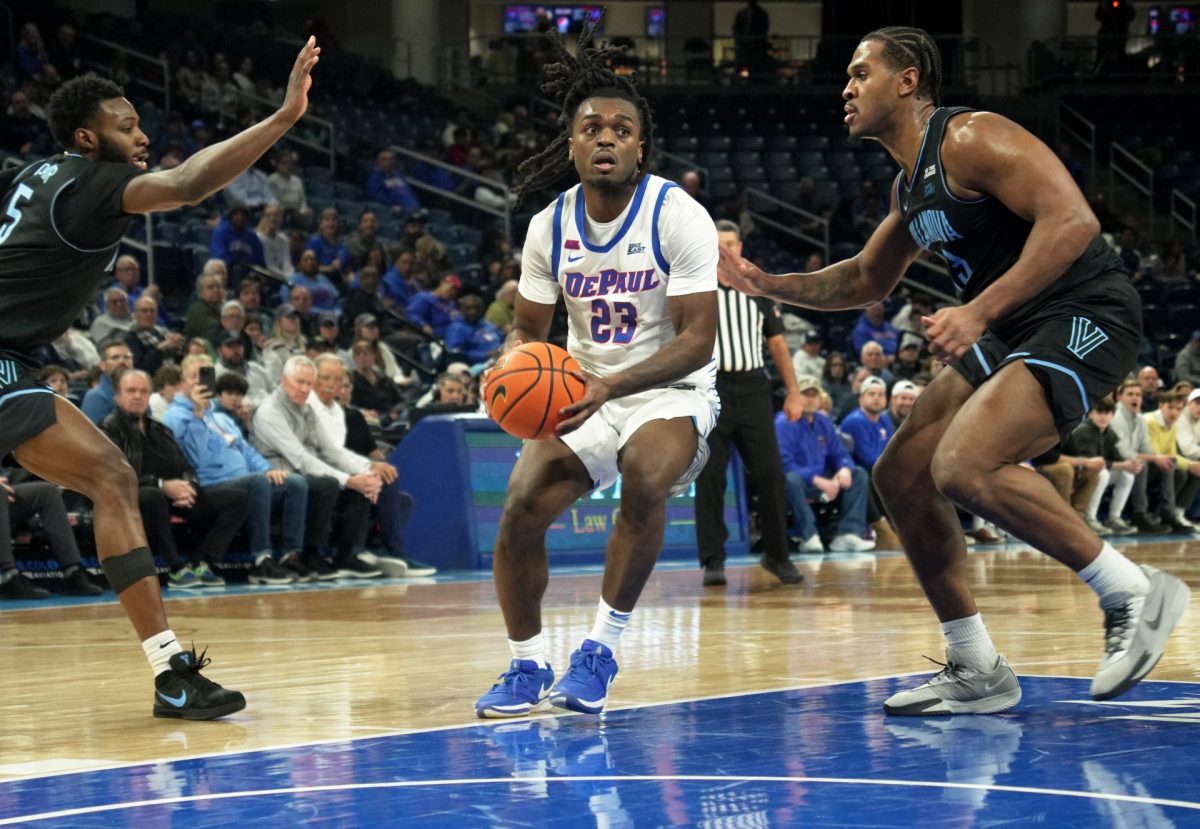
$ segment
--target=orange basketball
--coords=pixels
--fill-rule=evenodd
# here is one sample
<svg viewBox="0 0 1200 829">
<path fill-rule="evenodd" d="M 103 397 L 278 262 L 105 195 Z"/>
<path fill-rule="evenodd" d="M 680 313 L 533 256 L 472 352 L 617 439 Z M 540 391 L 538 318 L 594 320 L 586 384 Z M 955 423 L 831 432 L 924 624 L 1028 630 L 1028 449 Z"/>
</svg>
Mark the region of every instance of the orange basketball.
<svg viewBox="0 0 1200 829">
<path fill-rule="evenodd" d="M 522 439 L 543 439 L 553 436 L 560 419 L 559 410 L 579 399 L 584 391 L 584 383 L 569 373 L 580 370 L 579 363 L 563 349 L 551 344 L 538 342 L 524 344 L 506 353 L 488 375 L 486 391 L 486 403 L 489 415 L 509 434 Z"/>
</svg>

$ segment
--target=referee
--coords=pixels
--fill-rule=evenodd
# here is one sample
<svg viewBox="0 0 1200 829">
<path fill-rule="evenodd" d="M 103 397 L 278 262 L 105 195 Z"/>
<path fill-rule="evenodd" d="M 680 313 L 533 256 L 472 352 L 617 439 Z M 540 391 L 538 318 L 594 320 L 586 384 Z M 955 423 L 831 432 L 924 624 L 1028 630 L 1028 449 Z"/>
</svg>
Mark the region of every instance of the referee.
<svg viewBox="0 0 1200 829">
<path fill-rule="evenodd" d="M 804 578 L 789 559 L 787 545 L 785 487 L 775 429 L 772 384 L 765 370 L 762 347 L 764 338 L 787 390 L 784 410 L 791 421 L 801 417 L 803 407 L 777 306 L 766 298 L 750 298 L 721 282 L 718 292 L 717 387 L 722 406 L 717 424 L 709 436 L 710 459 L 696 482 L 695 510 L 699 560 L 704 572 L 704 586 L 726 585 L 724 544 L 728 536 L 724 520 L 725 477 L 732 446 L 736 446 L 745 464 L 753 489 L 758 493 L 758 512 L 764 551 L 762 566 L 786 584 L 798 584 Z M 729 220 L 716 221 L 719 244 L 740 255 L 742 247 L 739 225 Z"/>
</svg>

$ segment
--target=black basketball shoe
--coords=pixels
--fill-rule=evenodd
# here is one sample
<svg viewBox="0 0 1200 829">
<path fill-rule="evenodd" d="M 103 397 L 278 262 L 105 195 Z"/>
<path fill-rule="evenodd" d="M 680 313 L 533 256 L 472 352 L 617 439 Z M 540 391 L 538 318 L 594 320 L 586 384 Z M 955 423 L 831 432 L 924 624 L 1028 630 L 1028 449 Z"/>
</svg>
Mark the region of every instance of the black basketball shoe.
<svg viewBox="0 0 1200 829">
<path fill-rule="evenodd" d="M 245 705 L 244 696 L 239 692 L 226 689 L 201 675 L 200 671 L 211 662 L 205 656 L 205 650 L 197 657 L 194 648 L 190 652 L 185 651 L 170 657 L 170 669 L 155 678 L 156 691 L 152 715 L 158 717 L 203 720 L 215 719 L 243 709 Z"/>
</svg>

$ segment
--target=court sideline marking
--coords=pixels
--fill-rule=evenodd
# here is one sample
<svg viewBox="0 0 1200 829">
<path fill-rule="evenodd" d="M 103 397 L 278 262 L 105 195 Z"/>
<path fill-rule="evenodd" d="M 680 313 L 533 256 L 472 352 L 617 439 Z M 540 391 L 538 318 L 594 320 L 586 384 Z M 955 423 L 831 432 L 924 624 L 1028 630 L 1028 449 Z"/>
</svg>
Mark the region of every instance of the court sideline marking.
<svg viewBox="0 0 1200 829">
<path fill-rule="evenodd" d="M 990 784 L 824 777 L 692 775 L 616 775 L 612 776 L 471 778 L 421 781 L 396 781 L 295 787 L 173 797 L 85 807 L 0 819 L 0 826 L 100 813 L 178 804 L 258 797 L 352 791 L 430 787 L 496 785 L 502 786 L 580 782 L 617 783 L 643 782 L 758 783 L 858 785 L 971 790 L 1062 797 L 1178 808 L 1200 811 L 1200 803 L 1142 796 Z"/>
</svg>

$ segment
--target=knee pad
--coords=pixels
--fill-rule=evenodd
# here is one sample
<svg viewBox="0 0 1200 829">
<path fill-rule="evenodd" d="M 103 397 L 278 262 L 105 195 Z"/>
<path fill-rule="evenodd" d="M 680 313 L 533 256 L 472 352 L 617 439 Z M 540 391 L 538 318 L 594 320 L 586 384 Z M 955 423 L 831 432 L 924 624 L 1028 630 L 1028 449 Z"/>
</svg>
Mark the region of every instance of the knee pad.
<svg viewBox="0 0 1200 829">
<path fill-rule="evenodd" d="M 111 556 L 101 560 L 101 567 L 112 589 L 118 595 L 142 579 L 151 576 L 157 577 L 158 571 L 153 556 L 147 547 L 141 547 L 121 555 Z"/>
</svg>

